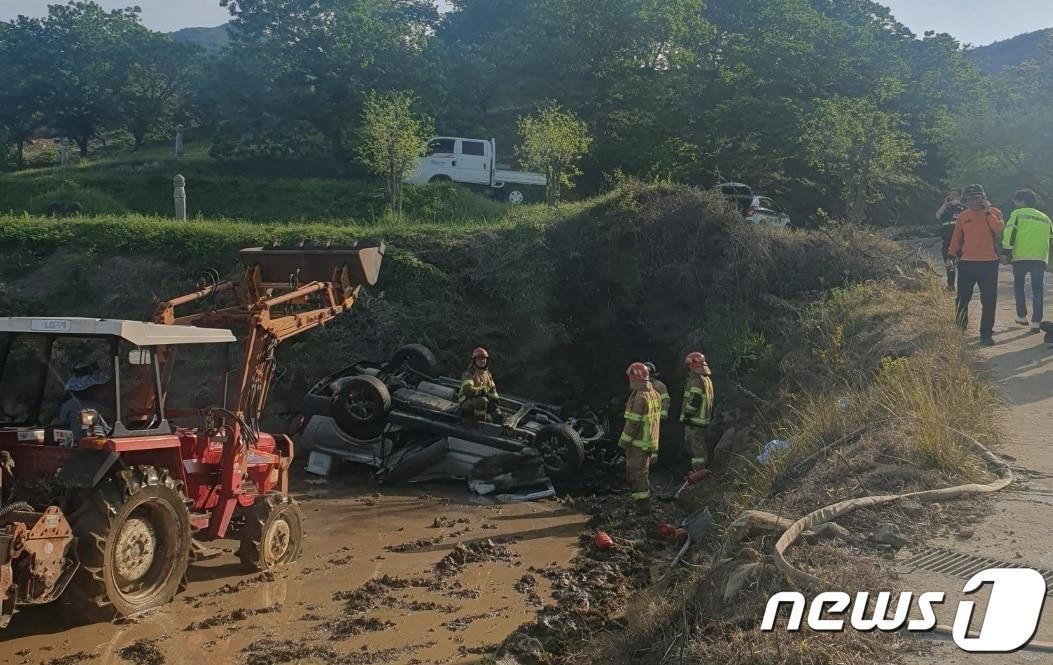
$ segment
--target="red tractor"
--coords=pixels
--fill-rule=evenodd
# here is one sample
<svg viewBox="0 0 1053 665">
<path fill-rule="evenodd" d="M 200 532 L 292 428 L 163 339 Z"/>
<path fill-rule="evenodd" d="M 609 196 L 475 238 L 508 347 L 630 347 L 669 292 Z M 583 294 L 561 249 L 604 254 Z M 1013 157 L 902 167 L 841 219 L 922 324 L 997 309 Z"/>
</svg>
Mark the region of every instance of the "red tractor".
<svg viewBox="0 0 1053 665">
<path fill-rule="evenodd" d="M 111 614 L 131 615 L 168 603 L 183 585 L 190 560 L 216 555 L 204 542 L 236 535 L 243 564 L 265 571 L 296 560 L 301 553 L 303 514 L 287 492 L 294 445 L 288 436 L 262 433 L 259 422 L 275 372 L 275 349 L 283 340 L 318 327 L 351 308 L 363 286 L 376 284 L 385 247 L 381 244 L 346 248 L 255 248 L 240 252 L 246 273 L 242 282 L 212 280 L 200 290 L 160 305 L 154 323 L 76 318 L 0 318 L 0 628 L 8 622 L 17 605 L 48 603 L 62 595 Z M 229 347 L 238 340 L 233 331 L 240 333 L 244 347 L 240 360 L 218 373 L 212 394 L 222 396 L 219 404 L 180 410 L 171 406 L 176 352 L 190 354 L 207 346 Z M 73 358 L 95 357 L 87 371 L 63 383 Z"/>
</svg>

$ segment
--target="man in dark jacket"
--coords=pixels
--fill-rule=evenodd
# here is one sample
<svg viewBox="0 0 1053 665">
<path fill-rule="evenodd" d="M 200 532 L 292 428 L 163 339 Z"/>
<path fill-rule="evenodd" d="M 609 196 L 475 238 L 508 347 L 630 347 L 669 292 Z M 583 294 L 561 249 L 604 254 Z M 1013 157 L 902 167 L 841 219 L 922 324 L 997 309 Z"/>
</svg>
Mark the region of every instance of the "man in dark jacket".
<svg viewBox="0 0 1053 665">
<path fill-rule="evenodd" d="M 945 265 L 947 276 L 947 287 L 949 291 L 954 292 L 956 283 L 956 257 L 950 255 L 949 248 L 958 214 L 965 210 L 966 206 L 961 203 L 961 190 L 953 190 L 947 196 L 943 204 L 936 213 L 936 217 L 940 225 L 940 231 L 942 242 L 942 255 Z"/>
</svg>

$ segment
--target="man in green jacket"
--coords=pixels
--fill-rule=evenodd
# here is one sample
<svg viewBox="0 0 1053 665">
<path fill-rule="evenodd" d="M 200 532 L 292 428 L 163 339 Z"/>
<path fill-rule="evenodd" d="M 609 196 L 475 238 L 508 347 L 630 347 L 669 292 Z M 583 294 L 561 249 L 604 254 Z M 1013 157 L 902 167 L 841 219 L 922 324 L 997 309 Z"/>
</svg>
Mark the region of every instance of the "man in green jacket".
<svg viewBox="0 0 1053 665">
<path fill-rule="evenodd" d="M 1029 189 L 1020 189 L 1014 196 L 1015 210 L 1008 221 L 1003 238 L 1003 246 L 1007 257 L 1012 261 L 1017 315 L 1016 322 L 1021 325 L 1028 325 L 1028 312 L 1025 300 L 1025 278 L 1030 275 L 1033 298 L 1032 317 L 1029 325 L 1032 332 L 1039 332 L 1044 312 L 1044 275 L 1049 261 L 1051 240 L 1053 236 L 1053 224 L 1048 216 L 1037 209 L 1037 195 Z"/>
</svg>

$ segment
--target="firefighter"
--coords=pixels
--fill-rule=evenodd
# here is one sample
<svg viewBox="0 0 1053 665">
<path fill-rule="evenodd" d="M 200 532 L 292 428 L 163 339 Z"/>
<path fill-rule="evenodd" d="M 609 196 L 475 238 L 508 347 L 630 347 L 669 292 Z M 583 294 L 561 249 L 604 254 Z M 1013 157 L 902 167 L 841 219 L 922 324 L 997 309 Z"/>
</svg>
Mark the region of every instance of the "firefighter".
<svg viewBox="0 0 1053 665">
<path fill-rule="evenodd" d="M 661 399 L 661 419 L 664 423 L 668 416 L 671 400 L 666 384 L 660 380 L 660 375 L 654 363 L 650 362 L 643 363 L 647 367 L 649 374 L 651 383 L 654 389 L 659 395 Z"/>
<path fill-rule="evenodd" d="M 707 453 L 707 431 L 712 419 L 714 399 L 714 389 L 711 377 L 711 372 L 704 355 L 696 351 L 688 354 L 685 358 L 685 363 L 688 369 L 688 375 L 685 385 L 680 422 L 685 425 L 685 441 L 691 450 L 692 458 L 691 463 L 693 469 L 700 469 L 712 462 Z"/>
<path fill-rule="evenodd" d="M 979 287 L 981 304 L 980 343 L 985 346 L 995 345 L 993 337 L 997 304 L 1001 237 L 1004 227 L 1003 216 L 999 209 L 991 206 L 984 189 L 981 185 L 971 185 L 963 190 L 963 201 L 968 207 L 957 216 L 949 250 L 950 254 L 958 258 L 958 283 L 957 308 L 959 325 L 963 330 L 967 327 L 969 307 L 975 288 Z"/>
<path fill-rule="evenodd" d="M 496 420 L 498 415 L 498 402 L 499 398 L 495 383 L 489 370 L 489 355 L 486 349 L 479 347 L 472 352 L 471 363 L 462 375 L 459 397 L 463 413 L 467 416 L 483 421 Z"/>
<path fill-rule="evenodd" d="M 642 512 L 650 512 L 650 466 L 652 458 L 658 451 L 659 445 L 661 410 L 661 397 L 654 389 L 650 380 L 650 374 L 645 364 L 637 362 L 630 365 L 627 371 L 631 392 L 624 413 L 624 428 L 619 441 L 619 446 L 626 450 L 626 475 L 632 498 Z"/>
</svg>

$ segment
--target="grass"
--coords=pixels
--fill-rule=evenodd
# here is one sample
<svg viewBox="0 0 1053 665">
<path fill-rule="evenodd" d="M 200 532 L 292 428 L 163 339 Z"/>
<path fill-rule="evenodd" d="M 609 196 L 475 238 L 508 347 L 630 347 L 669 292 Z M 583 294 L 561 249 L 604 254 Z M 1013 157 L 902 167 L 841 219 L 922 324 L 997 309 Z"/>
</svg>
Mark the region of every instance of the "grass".
<svg viewBox="0 0 1053 665">
<path fill-rule="evenodd" d="M 0 213 L 16 214 L 26 212 L 40 214 L 52 200 L 69 200 L 69 190 L 92 194 L 100 205 L 85 206 L 86 214 L 112 214 L 128 211 L 142 215 L 167 216 L 173 213 L 173 178 L 177 173 L 187 177 L 188 215 L 192 217 L 251 220 L 255 222 L 330 221 L 354 220 L 358 223 L 376 223 L 386 215 L 387 197 L 380 180 L 365 176 L 341 177 L 339 164 L 244 160 L 221 163 L 208 157 L 208 143 L 189 143 L 183 159 L 176 161 L 167 147 L 77 160 L 67 169 L 44 167 L 0 175 Z M 403 206 L 409 218 L 429 224 L 454 223 L 467 219 L 498 219 L 507 214 L 507 206 L 457 185 L 439 184 L 432 186 L 407 186 Z"/>
</svg>

